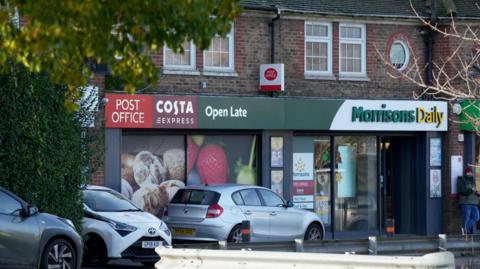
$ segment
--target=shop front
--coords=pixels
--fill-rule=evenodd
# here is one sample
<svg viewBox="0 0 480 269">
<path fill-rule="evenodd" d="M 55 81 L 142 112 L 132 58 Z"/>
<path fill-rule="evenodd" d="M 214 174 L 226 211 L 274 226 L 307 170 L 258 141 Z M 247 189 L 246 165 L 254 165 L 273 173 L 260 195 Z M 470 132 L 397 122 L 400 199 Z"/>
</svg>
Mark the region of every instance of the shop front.
<svg viewBox="0 0 480 269">
<path fill-rule="evenodd" d="M 260 185 L 271 189 L 299 207 L 316 212 L 327 227 L 327 237 L 336 238 L 379 234 L 385 232 L 385 219 L 395 219 L 396 234 L 431 234 L 440 232 L 442 227 L 441 146 L 442 132 L 447 130 L 447 105 L 443 101 L 342 100 L 306 98 L 276 98 L 254 97 L 138 95 L 107 94 L 106 115 L 106 151 L 105 184 L 120 191 L 145 210 L 161 216 L 164 206 L 179 188 L 187 185 L 233 183 Z"/>
</svg>

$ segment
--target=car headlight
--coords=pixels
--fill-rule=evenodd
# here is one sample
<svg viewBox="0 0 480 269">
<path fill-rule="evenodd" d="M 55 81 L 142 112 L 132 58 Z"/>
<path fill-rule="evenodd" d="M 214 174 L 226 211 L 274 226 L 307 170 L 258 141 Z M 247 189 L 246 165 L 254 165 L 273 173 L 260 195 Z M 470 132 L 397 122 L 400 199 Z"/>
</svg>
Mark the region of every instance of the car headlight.
<svg viewBox="0 0 480 269">
<path fill-rule="evenodd" d="M 94 219 L 108 223 L 113 229 L 123 237 L 137 230 L 137 228 L 133 226 L 120 222 L 118 222 L 102 216 L 92 211 L 87 208 L 85 211 L 85 217 Z"/>
<path fill-rule="evenodd" d="M 122 236 L 125 236 L 137 230 L 137 228 L 133 226 L 123 223 L 115 221 L 108 219 L 107 223 L 108 222 L 110 226 Z"/>
<path fill-rule="evenodd" d="M 171 233 L 167 225 L 163 222 L 161 222 L 160 229 L 162 231 L 168 236 L 170 236 Z"/>
</svg>

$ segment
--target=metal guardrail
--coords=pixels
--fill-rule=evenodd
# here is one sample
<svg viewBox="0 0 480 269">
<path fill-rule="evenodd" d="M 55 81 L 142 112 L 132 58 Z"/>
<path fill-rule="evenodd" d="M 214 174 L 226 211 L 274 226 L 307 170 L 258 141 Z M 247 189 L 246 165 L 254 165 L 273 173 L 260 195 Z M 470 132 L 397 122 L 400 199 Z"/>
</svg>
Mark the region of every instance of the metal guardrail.
<svg viewBox="0 0 480 269">
<path fill-rule="evenodd" d="M 445 251 L 437 253 L 433 253 L 418 257 L 404 256 L 382 256 L 360 255 L 305 253 L 256 251 L 221 250 L 203 249 L 186 249 L 159 247 L 155 249 L 161 258 L 155 267 L 159 269 L 165 268 L 174 269 L 192 268 L 201 269 L 256 269 L 260 268 L 265 269 L 309 269 L 313 268 L 318 269 L 343 269 L 347 268 L 352 269 L 376 268 L 409 269 L 455 269 L 454 256 L 452 253 Z"/>
<path fill-rule="evenodd" d="M 174 248 L 216 249 L 231 250 L 277 251 L 290 252 L 301 252 L 343 254 L 347 253 L 356 254 L 381 255 L 404 255 L 417 256 L 440 251 L 448 251 L 457 255 L 480 255 L 480 235 L 449 235 L 441 234 L 437 236 L 394 237 L 369 237 L 365 239 L 341 240 L 305 241 L 298 239 L 294 241 L 274 242 L 268 242 L 228 243 L 224 241 L 213 243 L 175 244 Z"/>
</svg>

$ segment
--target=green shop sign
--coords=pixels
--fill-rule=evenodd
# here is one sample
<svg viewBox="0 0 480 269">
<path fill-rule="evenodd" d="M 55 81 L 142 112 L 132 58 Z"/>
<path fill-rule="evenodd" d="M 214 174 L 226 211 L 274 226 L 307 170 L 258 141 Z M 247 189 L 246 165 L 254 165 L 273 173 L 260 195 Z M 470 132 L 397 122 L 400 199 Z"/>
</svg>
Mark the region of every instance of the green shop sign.
<svg viewBox="0 0 480 269">
<path fill-rule="evenodd" d="M 445 102 L 429 101 L 358 100 L 340 100 L 309 98 L 282 98 L 248 97 L 204 96 L 131 95 L 123 94 L 107 94 L 108 102 L 106 106 L 106 128 L 133 128 L 206 129 L 295 130 L 384 130 L 409 131 L 447 131 L 447 106 Z"/>
</svg>

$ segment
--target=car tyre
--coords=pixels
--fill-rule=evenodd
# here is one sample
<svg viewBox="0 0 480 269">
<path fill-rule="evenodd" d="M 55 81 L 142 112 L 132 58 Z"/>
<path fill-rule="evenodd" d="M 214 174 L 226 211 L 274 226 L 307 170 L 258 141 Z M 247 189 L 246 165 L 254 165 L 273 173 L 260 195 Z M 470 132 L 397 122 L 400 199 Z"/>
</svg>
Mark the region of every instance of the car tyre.
<svg viewBox="0 0 480 269">
<path fill-rule="evenodd" d="M 106 245 L 103 241 L 99 236 L 94 235 L 92 236 L 88 236 L 84 244 L 84 248 L 83 263 L 84 266 L 95 267 L 102 267 L 106 265 L 108 261 Z"/>
<path fill-rule="evenodd" d="M 240 224 L 238 224 L 232 229 L 227 239 L 227 242 L 232 243 L 239 243 L 243 242 L 242 233 Z"/>
<path fill-rule="evenodd" d="M 155 267 L 153 266 L 157 263 L 155 262 L 142 262 L 142 264 L 146 267 Z"/>
<path fill-rule="evenodd" d="M 323 238 L 323 230 L 321 226 L 317 223 L 311 223 L 308 227 L 305 233 L 304 240 L 312 241 L 315 240 L 322 240 Z"/>
<path fill-rule="evenodd" d="M 74 248 L 67 240 L 63 239 L 55 239 L 49 243 L 45 248 L 42 254 L 41 265 L 40 269 L 59 268 L 76 268 L 77 256 L 76 252 Z"/>
</svg>

